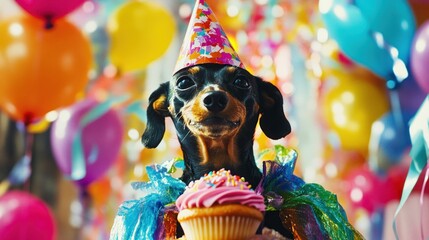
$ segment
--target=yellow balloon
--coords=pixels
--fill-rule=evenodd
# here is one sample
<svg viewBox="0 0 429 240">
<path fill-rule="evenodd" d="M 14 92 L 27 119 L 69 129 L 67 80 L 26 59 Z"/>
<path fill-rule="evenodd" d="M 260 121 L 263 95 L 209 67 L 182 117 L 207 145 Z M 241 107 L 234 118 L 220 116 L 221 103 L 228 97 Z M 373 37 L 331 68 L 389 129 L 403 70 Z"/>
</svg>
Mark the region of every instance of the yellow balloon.
<svg viewBox="0 0 429 240">
<path fill-rule="evenodd" d="M 174 17 L 162 6 L 150 1 L 130 1 L 121 6 L 109 19 L 107 26 L 110 39 L 110 43 L 109 56 L 111 63 L 115 65 L 121 72 L 125 72 L 142 69 L 146 68 L 148 64 L 161 57 L 167 50 L 176 32 L 176 27 Z"/>
<path fill-rule="evenodd" d="M 375 121 L 388 111 L 390 107 L 389 100 L 386 89 L 379 86 L 376 82 L 350 75 L 350 79 L 341 79 L 323 98 L 323 114 L 329 127 L 336 132 L 341 142 L 341 147 L 346 150 L 356 150 L 366 155 L 367 154 L 371 128 L 373 122 Z"/>
</svg>

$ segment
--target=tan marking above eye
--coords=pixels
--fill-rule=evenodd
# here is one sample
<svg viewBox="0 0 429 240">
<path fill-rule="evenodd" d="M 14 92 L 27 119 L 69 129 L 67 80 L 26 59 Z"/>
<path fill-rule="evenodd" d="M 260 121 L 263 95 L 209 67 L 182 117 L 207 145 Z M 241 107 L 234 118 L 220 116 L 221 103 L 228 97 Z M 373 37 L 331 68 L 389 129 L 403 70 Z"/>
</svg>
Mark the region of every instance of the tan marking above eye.
<svg viewBox="0 0 429 240">
<path fill-rule="evenodd" d="M 231 66 L 227 68 L 227 71 L 231 73 L 233 73 L 236 69 L 236 67 L 233 67 Z"/>
<path fill-rule="evenodd" d="M 199 66 L 195 66 L 188 69 L 188 71 L 189 73 L 194 74 L 198 73 L 200 71 L 200 67 Z"/>
</svg>

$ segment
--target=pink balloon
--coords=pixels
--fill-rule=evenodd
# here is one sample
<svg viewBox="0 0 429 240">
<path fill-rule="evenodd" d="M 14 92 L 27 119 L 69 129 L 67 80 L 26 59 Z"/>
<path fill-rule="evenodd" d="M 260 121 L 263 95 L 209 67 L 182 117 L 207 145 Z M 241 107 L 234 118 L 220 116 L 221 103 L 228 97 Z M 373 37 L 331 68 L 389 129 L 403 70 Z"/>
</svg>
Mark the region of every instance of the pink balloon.
<svg viewBox="0 0 429 240">
<path fill-rule="evenodd" d="M 373 212 L 378 208 L 382 206 L 383 202 L 383 196 L 385 189 L 382 188 L 383 184 L 380 178 L 373 172 L 367 167 L 360 167 L 350 172 L 349 176 L 346 177 L 346 187 L 349 198 L 354 207 L 366 209 L 369 213 Z"/>
<path fill-rule="evenodd" d="M 47 205 L 40 199 L 28 193 L 21 191 L 15 191 L 17 190 L 8 192 L 0 197 L 0 238 L 4 240 L 25 240 L 30 239 L 47 240 L 51 240 L 55 239 L 56 231 L 56 227 L 53 215 Z"/>
<path fill-rule="evenodd" d="M 53 19 L 62 17 L 66 15 L 74 10 L 84 3 L 87 0 L 16 0 L 17 3 L 26 11 L 30 14 L 36 17 L 44 19 Z"/>
<path fill-rule="evenodd" d="M 83 178 L 75 181 L 75 183 L 83 187 L 86 186 L 106 173 L 107 171 L 117 158 L 122 144 L 123 129 L 120 117 L 113 108 L 108 111 L 81 129 L 81 143 L 83 150 L 86 174 Z M 72 170 L 73 154 L 73 141 L 82 125 L 82 119 L 95 107 L 99 104 L 97 101 L 89 99 L 77 103 L 61 111 L 57 120 L 53 123 L 51 133 L 51 144 L 54 157 L 59 168 L 65 175 L 70 176 Z"/>
<path fill-rule="evenodd" d="M 427 93 L 429 93 L 429 67 L 428 69 L 429 63 L 429 21 L 427 21 L 421 26 L 420 26 L 414 38 L 412 46 L 411 59 L 411 69 L 416 81 L 422 89 Z"/>
</svg>

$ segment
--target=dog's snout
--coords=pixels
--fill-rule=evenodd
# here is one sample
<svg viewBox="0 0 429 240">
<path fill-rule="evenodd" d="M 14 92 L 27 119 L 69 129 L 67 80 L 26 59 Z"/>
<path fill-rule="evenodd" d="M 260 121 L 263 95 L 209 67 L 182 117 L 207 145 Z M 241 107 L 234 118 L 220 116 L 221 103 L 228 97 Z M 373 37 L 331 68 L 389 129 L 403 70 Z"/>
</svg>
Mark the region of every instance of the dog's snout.
<svg viewBox="0 0 429 240">
<path fill-rule="evenodd" d="M 204 105 L 209 111 L 214 112 L 219 112 L 223 110 L 224 110 L 227 105 L 228 101 L 228 97 L 227 96 L 224 92 L 218 91 L 207 92 L 203 97 L 203 103 Z"/>
</svg>

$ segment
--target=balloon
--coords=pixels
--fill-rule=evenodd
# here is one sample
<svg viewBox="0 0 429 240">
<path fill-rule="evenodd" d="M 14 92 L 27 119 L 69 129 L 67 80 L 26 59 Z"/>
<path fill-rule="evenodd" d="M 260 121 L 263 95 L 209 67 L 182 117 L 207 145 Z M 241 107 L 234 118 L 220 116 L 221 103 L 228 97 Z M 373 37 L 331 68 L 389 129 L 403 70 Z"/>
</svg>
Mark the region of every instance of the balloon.
<svg viewBox="0 0 429 240">
<path fill-rule="evenodd" d="M 48 20 L 48 21 L 65 16 L 66 15 L 74 10 L 84 3 L 87 0 L 54 0 L 56 1 L 48 0 L 15 0 L 24 10 L 35 17 Z"/>
<path fill-rule="evenodd" d="M 111 42 L 109 57 L 112 63 L 116 66 L 123 72 L 137 70 L 146 68 L 148 64 L 161 57 L 166 51 L 172 41 L 175 34 L 175 21 L 172 15 L 163 7 L 154 2 L 144 1 L 130 1 L 121 6 L 109 19 L 107 27 Z"/>
<path fill-rule="evenodd" d="M 370 155 L 370 165 L 374 171 L 385 173 L 391 166 L 395 165 L 401 161 L 406 151 L 411 145 L 411 141 L 409 133 L 409 125 L 408 123 L 412 116 L 410 113 L 405 112 L 401 113 L 397 116 L 392 112 L 388 112 L 372 124 L 369 149 Z"/>
<path fill-rule="evenodd" d="M 73 155 L 77 153 L 73 143 L 76 139 L 78 133 L 81 132 L 81 145 L 83 149 L 84 161 L 86 173 L 82 179 L 72 179 L 80 186 L 86 186 L 103 175 L 117 159 L 122 143 L 123 128 L 118 114 L 111 108 L 105 113 L 85 126 L 83 125 L 88 117 L 88 114 L 99 104 L 94 100 L 89 99 L 77 103 L 61 111 L 57 120 L 53 123 L 51 133 L 51 144 L 54 157 L 59 168 L 65 175 L 70 176 L 74 170 L 73 165 L 76 160 Z"/>
<path fill-rule="evenodd" d="M 381 179 L 367 168 L 368 167 L 364 167 L 358 168 L 351 172 L 349 176 L 346 179 L 346 187 L 348 195 L 352 204 L 356 208 L 362 208 L 366 209 L 370 214 L 375 210 L 382 205 L 382 196 L 388 189 L 382 188 L 383 184 Z M 383 189 L 383 191 L 380 190 Z"/>
<path fill-rule="evenodd" d="M 401 108 L 403 112 L 404 111 L 414 114 L 417 112 L 427 95 L 419 86 L 416 81 L 414 77 L 411 76 L 404 80 L 400 85 L 397 90 Z"/>
<path fill-rule="evenodd" d="M 26 192 L 14 190 L 6 193 L 0 197 L 0 235 L 2 240 L 24 240 L 37 238 L 39 240 L 51 240 L 55 239 L 56 231 L 56 227 L 54 218 L 48 206 L 40 199 Z"/>
<path fill-rule="evenodd" d="M 341 149 L 328 149 L 329 148 L 325 149 L 325 160 L 324 165 L 325 175 L 340 178 L 338 179 L 343 179 L 349 175 L 351 171 L 362 166 L 366 163 L 366 158 L 360 152 L 354 151 L 348 151 Z"/>
<path fill-rule="evenodd" d="M 216 17 L 225 31 L 233 31 L 242 30 L 248 22 L 250 15 L 258 15 L 256 14 L 250 14 L 251 9 L 253 5 L 245 1 L 237 1 L 231 2 L 215 0 L 206 0 L 207 3 L 211 8 L 216 15 Z M 257 7 L 258 10 L 262 11 L 263 7 Z"/>
<path fill-rule="evenodd" d="M 370 136 L 371 124 L 389 110 L 389 100 L 385 88 L 378 87 L 376 83 L 362 79 L 342 79 L 337 85 L 332 87 L 323 97 L 322 107 L 323 115 L 326 120 L 327 124 L 339 137 L 342 148 L 346 150 L 356 150 L 366 155 Z"/>
<path fill-rule="evenodd" d="M 91 197 L 91 199 L 94 205 L 97 209 L 101 209 L 105 208 L 108 204 L 108 200 L 111 195 L 112 197 L 112 190 L 111 179 L 107 177 L 103 177 L 88 186 L 88 191 Z"/>
<path fill-rule="evenodd" d="M 427 93 L 429 93 L 429 68 L 428 70 L 429 62 L 429 21 L 426 21 L 418 30 L 415 36 L 414 41 L 412 46 L 411 61 L 411 66 L 412 72 L 417 82 L 421 88 L 423 90 Z"/>
<path fill-rule="evenodd" d="M 48 112 L 73 103 L 76 99 L 78 93 L 82 92 L 87 84 L 88 74 L 91 64 L 91 52 L 89 43 L 79 30 L 67 21 L 59 20 L 55 28 L 48 30 L 44 29 L 41 21 L 30 16 L 22 16 L 2 21 L 0 25 L 0 108 L 16 120 L 28 122 L 41 117 Z"/>
<path fill-rule="evenodd" d="M 350 58 L 356 62 L 368 68 L 381 77 L 386 78 L 391 76 L 394 62 L 387 48 L 377 44 L 377 40 L 397 49 L 397 57 L 407 64 L 410 52 L 410 48 L 416 25 L 413 13 L 406 0 L 380 0 L 372 1 L 358 0 L 354 1 L 344 0 L 321 0 L 319 3 L 319 9 L 325 24 L 331 37 L 336 40 L 341 50 Z"/>
</svg>

